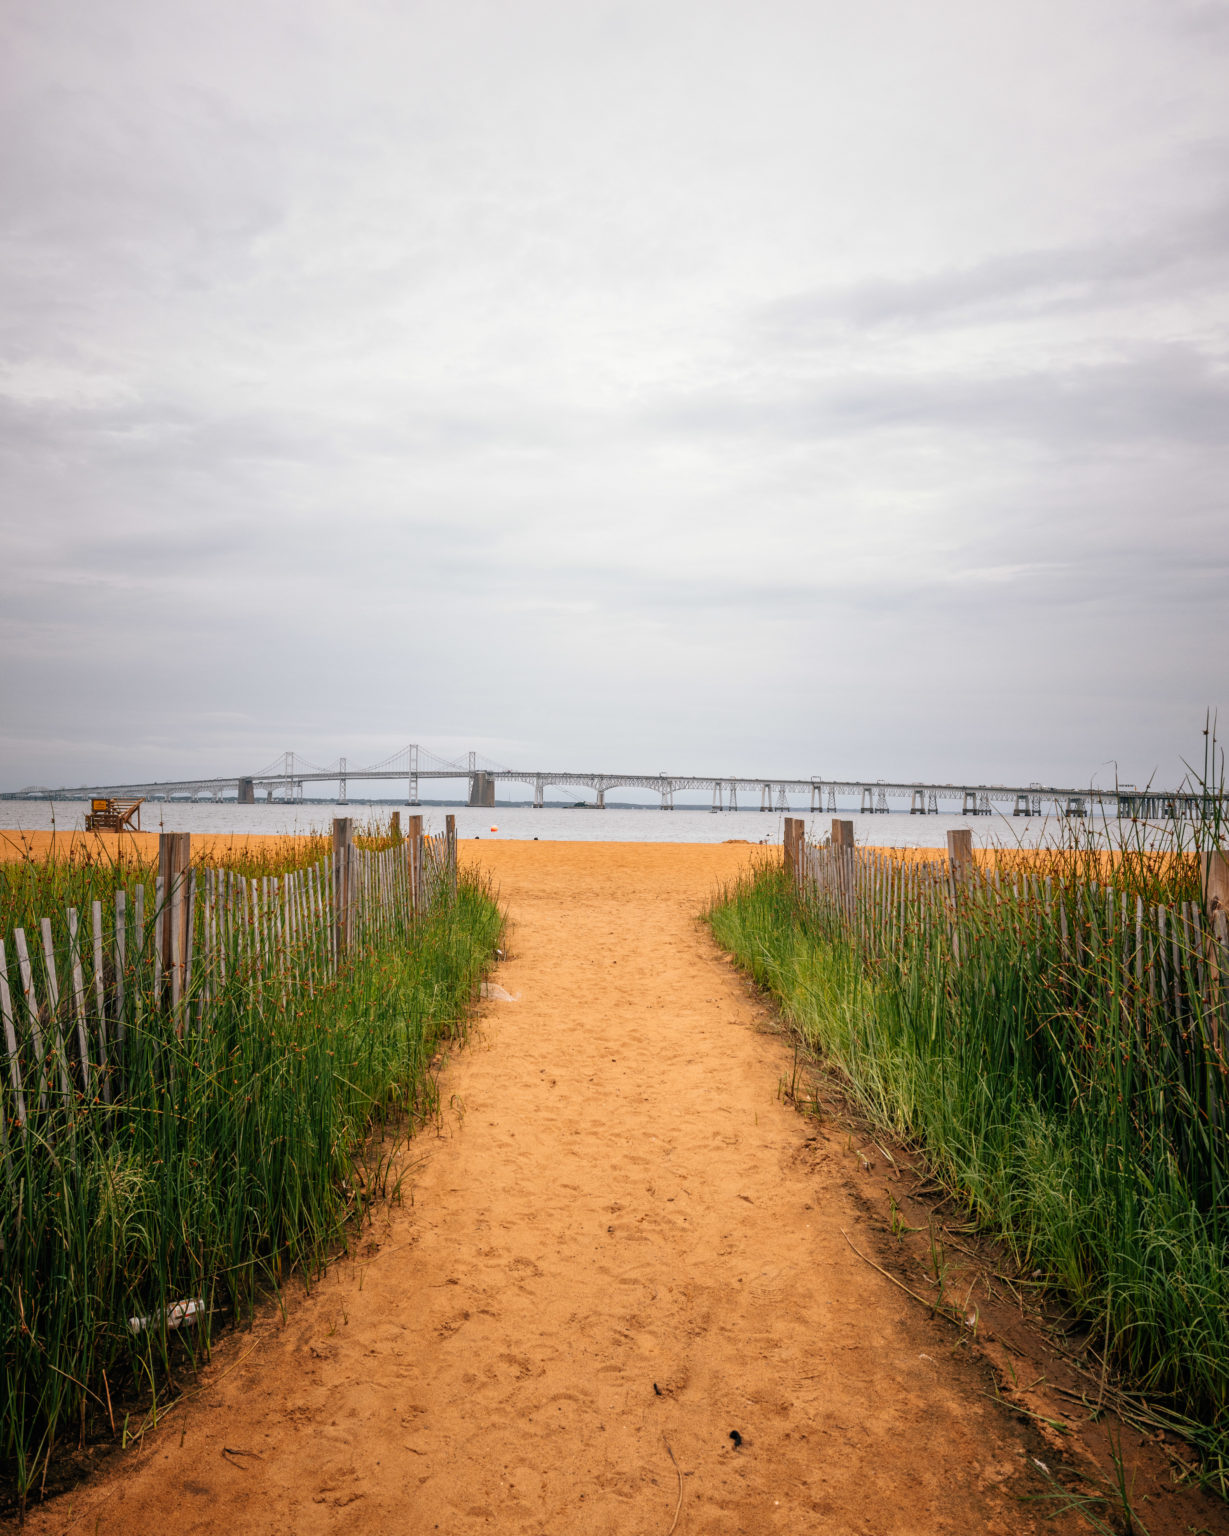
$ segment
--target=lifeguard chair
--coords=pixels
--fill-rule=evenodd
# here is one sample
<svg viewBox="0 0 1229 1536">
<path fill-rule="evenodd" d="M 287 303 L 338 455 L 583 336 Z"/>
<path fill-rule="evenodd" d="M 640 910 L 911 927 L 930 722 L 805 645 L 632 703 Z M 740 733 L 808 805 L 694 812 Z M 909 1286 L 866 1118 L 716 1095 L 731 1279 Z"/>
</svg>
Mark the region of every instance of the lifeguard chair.
<svg viewBox="0 0 1229 1536">
<path fill-rule="evenodd" d="M 143 798 L 132 800 L 108 798 L 93 798 L 91 802 L 91 809 L 85 819 L 86 831 L 140 831 L 139 807 L 143 802 Z"/>
</svg>

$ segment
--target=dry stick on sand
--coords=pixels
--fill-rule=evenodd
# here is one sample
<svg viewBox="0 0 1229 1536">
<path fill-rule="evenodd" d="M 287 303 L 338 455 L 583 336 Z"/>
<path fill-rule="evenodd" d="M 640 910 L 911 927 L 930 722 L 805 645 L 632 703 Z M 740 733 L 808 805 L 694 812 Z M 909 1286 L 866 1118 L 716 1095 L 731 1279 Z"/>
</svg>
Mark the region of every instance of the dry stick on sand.
<svg viewBox="0 0 1229 1536">
<path fill-rule="evenodd" d="M 852 1242 L 845 1230 L 841 1229 L 842 1235 L 856 1256 L 905 1292 L 922 1305 L 933 1312 L 946 1318 L 958 1327 L 967 1326 L 963 1318 L 936 1300 L 929 1300 L 912 1289 L 859 1251 Z"/>
<path fill-rule="evenodd" d="M 678 1481 L 678 1499 L 673 1520 L 666 1536 L 672 1536 L 677 1524 L 683 1499 L 683 1477 L 677 1461 L 671 1448 L 663 1432 L 663 1442 L 673 1464 L 674 1464 Z"/>
</svg>

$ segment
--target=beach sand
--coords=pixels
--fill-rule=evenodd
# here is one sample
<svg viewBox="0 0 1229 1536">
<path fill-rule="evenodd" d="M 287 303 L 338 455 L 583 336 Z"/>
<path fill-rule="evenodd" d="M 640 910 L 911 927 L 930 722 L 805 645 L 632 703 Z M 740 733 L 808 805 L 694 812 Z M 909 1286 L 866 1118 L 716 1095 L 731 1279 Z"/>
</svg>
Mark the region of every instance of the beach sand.
<svg viewBox="0 0 1229 1536">
<path fill-rule="evenodd" d="M 461 856 L 491 873 L 510 912 L 509 953 L 492 979 L 515 1000 L 484 1002 L 473 1038 L 442 1069 L 440 1125 L 412 1142 L 401 1160 L 403 1198 L 321 1282 L 222 1342 L 197 1391 L 91 1482 L 31 1513 L 29 1530 L 152 1533 L 515 1533 L 520 1536 L 746 1533 L 1015 1533 L 1077 1529 L 1018 1500 L 1036 1489 L 1021 1424 L 990 1398 L 985 1370 L 952 1351 L 952 1334 L 853 1253 L 845 1237 L 870 1242 L 845 1132 L 820 1126 L 782 1101 L 793 1058 L 765 1006 L 695 918 L 709 896 L 766 851 L 744 846 L 464 842 Z"/>
</svg>

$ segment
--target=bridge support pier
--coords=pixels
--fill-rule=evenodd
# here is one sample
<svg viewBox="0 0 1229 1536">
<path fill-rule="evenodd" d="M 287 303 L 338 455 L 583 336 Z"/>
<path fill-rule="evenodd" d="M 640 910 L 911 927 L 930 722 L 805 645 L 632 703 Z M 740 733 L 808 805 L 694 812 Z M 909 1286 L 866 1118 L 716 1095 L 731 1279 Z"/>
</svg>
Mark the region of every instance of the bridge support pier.
<svg viewBox="0 0 1229 1536">
<path fill-rule="evenodd" d="M 715 814 L 721 812 L 723 808 L 722 797 L 722 782 L 716 779 L 713 786 L 713 799 L 711 808 L 711 812 Z"/>
<path fill-rule="evenodd" d="M 534 783 L 533 809 L 544 809 L 544 786 L 541 776 L 536 776 Z"/>
<path fill-rule="evenodd" d="M 727 809 L 732 812 L 738 811 L 737 790 L 737 786 L 735 782 L 731 781 L 729 786 Z"/>
<path fill-rule="evenodd" d="M 965 788 L 962 793 L 962 815 L 977 815 L 977 801 L 976 792 Z"/>
<path fill-rule="evenodd" d="M 863 786 L 861 794 L 860 814 L 873 814 L 875 810 L 874 795 L 874 790 L 873 786 Z"/>
<path fill-rule="evenodd" d="M 674 810 L 674 787 L 672 781 L 667 780 L 663 780 L 660 791 L 662 798 L 661 810 Z"/>
<path fill-rule="evenodd" d="M 916 788 L 911 791 L 911 798 L 910 815 L 927 815 L 925 793 L 922 789 Z"/>
<path fill-rule="evenodd" d="M 606 791 L 605 787 L 599 787 L 596 791 L 596 808 L 605 810 L 606 806 L 605 797 Z"/>
<path fill-rule="evenodd" d="M 1026 793 L 1017 793 L 1014 798 L 1013 816 L 1030 816 L 1031 812 L 1030 796 Z"/>
<path fill-rule="evenodd" d="M 255 801 L 254 784 L 253 780 L 247 777 L 238 779 L 237 803 L 241 805 L 253 805 Z"/>
<path fill-rule="evenodd" d="M 495 779 L 488 773 L 477 769 L 470 778 L 470 783 L 468 803 L 470 807 L 495 808 Z"/>
<path fill-rule="evenodd" d="M 772 785 L 769 783 L 763 783 L 761 791 L 761 799 L 760 812 L 769 812 L 772 808 Z"/>
<path fill-rule="evenodd" d="M 815 814 L 823 811 L 823 786 L 821 782 L 813 781 L 811 789 L 810 810 L 811 814 Z"/>
</svg>

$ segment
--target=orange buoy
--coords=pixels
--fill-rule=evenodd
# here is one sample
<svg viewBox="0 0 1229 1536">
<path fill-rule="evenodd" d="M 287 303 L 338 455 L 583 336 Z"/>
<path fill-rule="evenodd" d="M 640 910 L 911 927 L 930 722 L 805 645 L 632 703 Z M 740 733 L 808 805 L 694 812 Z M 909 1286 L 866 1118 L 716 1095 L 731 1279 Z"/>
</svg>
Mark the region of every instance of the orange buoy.
<svg viewBox="0 0 1229 1536">
<path fill-rule="evenodd" d="M 494 833 L 498 831 L 498 827 L 493 825 L 489 828 L 491 832 Z"/>
</svg>

